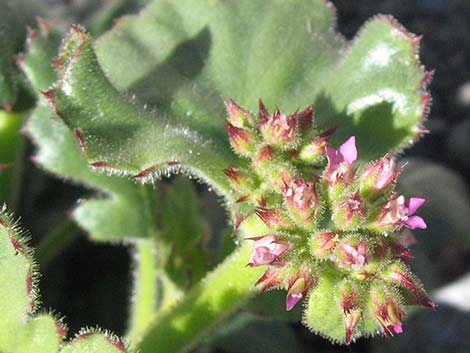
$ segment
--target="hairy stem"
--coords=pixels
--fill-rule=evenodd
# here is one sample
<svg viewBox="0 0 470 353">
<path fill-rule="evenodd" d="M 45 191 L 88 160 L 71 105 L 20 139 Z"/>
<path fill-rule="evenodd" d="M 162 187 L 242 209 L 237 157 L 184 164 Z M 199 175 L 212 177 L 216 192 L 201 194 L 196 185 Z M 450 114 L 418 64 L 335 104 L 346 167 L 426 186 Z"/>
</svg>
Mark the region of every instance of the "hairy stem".
<svg viewBox="0 0 470 353">
<path fill-rule="evenodd" d="M 140 353 L 151 353 L 186 352 L 191 348 L 212 328 L 228 315 L 245 303 L 256 291 L 254 285 L 262 273 L 262 268 L 246 268 L 251 248 L 250 242 L 243 242 L 240 248 L 230 256 L 209 275 L 188 293 L 179 303 L 156 315 L 150 327 L 145 334 L 138 347 Z"/>
<path fill-rule="evenodd" d="M 135 246 L 134 255 L 134 285 L 133 296 L 131 300 L 131 309 L 127 338 L 131 343 L 137 340 L 148 326 L 154 313 L 156 304 L 157 292 L 157 269 L 155 240 L 151 238 L 139 241 Z"/>
<path fill-rule="evenodd" d="M 53 259 L 76 239 L 80 233 L 80 229 L 73 220 L 67 219 L 60 223 L 48 234 L 41 241 L 36 249 L 35 256 L 42 269 L 45 268 Z"/>
</svg>

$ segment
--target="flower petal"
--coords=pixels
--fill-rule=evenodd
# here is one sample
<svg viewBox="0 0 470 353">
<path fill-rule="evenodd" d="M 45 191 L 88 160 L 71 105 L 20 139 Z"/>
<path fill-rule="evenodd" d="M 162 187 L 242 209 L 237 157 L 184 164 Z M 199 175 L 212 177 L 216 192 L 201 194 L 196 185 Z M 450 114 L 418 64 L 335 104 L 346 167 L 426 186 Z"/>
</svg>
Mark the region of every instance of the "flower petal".
<svg viewBox="0 0 470 353">
<path fill-rule="evenodd" d="M 426 199 L 422 198 L 411 197 L 409 201 L 408 208 L 408 215 L 413 215 L 419 207 L 420 207 L 425 203 Z"/>
<path fill-rule="evenodd" d="M 286 310 L 288 311 L 292 310 L 297 303 L 303 298 L 303 293 L 294 293 L 292 294 L 288 294 L 286 298 Z"/>
<path fill-rule="evenodd" d="M 357 150 L 355 142 L 355 136 L 351 136 L 349 139 L 340 146 L 339 150 L 344 159 L 348 164 L 352 164 L 356 161 L 357 157 Z"/>
<path fill-rule="evenodd" d="M 425 223 L 424 219 L 419 216 L 412 216 L 408 218 L 408 219 L 405 223 L 406 226 L 411 229 L 415 229 L 417 228 L 422 229 L 426 229 L 427 227 L 426 223 Z"/>
</svg>

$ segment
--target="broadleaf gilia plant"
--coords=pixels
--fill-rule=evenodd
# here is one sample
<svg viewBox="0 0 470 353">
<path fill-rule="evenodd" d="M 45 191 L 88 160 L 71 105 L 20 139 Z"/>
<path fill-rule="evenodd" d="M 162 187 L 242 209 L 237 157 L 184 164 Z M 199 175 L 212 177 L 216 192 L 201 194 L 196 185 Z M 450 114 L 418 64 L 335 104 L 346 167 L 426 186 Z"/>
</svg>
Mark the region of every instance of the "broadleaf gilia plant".
<svg viewBox="0 0 470 353">
<path fill-rule="evenodd" d="M 419 38 L 408 33 L 391 17 L 379 16 L 368 22 L 350 43 L 335 32 L 335 13 L 331 5 L 322 0 L 282 1 L 165 0 L 151 2 L 137 15 L 122 17 L 111 31 L 94 40 L 81 25 L 72 25 L 56 56 L 56 33 L 43 21 L 40 35 L 30 35 L 25 53 L 17 60 L 39 98 L 26 128 L 40 150 L 35 160 L 49 171 L 104 192 L 107 198 L 87 201 L 76 209 L 73 218 L 97 240 L 125 239 L 135 244 L 139 266 L 135 281 L 143 285 L 160 273 L 163 287 L 177 288 L 172 300 L 158 309 L 155 286 L 143 287 L 146 305 L 134 308 L 128 336 L 141 353 L 186 351 L 195 345 L 212 326 L 245 303 L 254 293 L 276 287 L 287 289 L 286 310 L 305 300 L 304 321 L 309 328 L 336 342 L 347 343 L 363 335 L 400 333 L 408 303 L 435 307 L 403 260 L 411 254 L 397 236 L 403 228 L 425 228 L 425 221 L 414 213 L 425 200 L 418 196 L 407 199 L 393 186 L 401 168 L 396 168 L 394 156 L 423 133 L 421 124 L 430 104 L 426 86 L 429 77 L 417 60 Z M 184 294 L 185 289 L 168 279 L 168 262 L 161 261 L 161 254 L 174 256 L 173 249 L 189 253 L 190 247 L 181 246 L 181 230 L 171 221 L 172 212 L 159 212 L 152 189 L 134 182 L 148 183 L 176 171 L 202 180 L 223 198 L 241 246 Z M 180 209 L 177 200 L 178 190 L 189 193 L 187 186 L 176 183 L 176 193 L 169 193 L 169 209 Z M 191 221 L 196 212 L 186 219 L 198 234 L 200 223 Z M 161 227 L 155 218 L 162 213 L 169 221 Z M 192 245 L 202 236 L 188 235 Z M 189 269 L 201 259 L 184 263 Z"/>
</svg>

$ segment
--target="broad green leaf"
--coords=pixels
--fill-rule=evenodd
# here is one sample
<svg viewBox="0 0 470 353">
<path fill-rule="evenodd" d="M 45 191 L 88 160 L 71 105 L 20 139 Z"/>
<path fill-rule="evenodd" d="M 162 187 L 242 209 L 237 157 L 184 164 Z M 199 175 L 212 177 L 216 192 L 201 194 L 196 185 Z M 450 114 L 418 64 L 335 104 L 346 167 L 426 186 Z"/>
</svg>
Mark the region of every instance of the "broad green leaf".
<svg viewBox="0 0 470 353">
<path fill-rule="evenodd" d="M 35 2 L 24 0 L 2 0 L 0 3 L 0 49 L 0 107 L 11 109 L 15 103 L 21 85 L 18 70 L 16 64 L 16 56 L 23 46 L 24 41 L 26 40 L 27 24 L 33 23 L 34 17 L 43 13 L 41 5 Z"/>
<path fill-rule="evenodd" d="M 96 240 L 107 240 L 141 238 L 146 238 L 154 235 L 154 221 L 148 211 L 149 201 L 153 191 L 145 186 L 140 186 L 133 182 L 115 176 L 99 175 L 91 171 L 74 134 L 65 125 L 62 121 L 54 117 L 42 98 L 27 123 L 27 131 L 37 145 L 38 149 L 35 161 L 51 172 L 79 183 L 103 193 L 101 198 L 82 201 L 73 213 L 74 219 Z M 51 64 L 58 46 L 58 37 L 52 29 L 48 35 L 39 34 L 35 41 L 29 44 L 23 60 L 22 68 L 36 90 L 45 90 L 56 77 Z"/>
<path fill-rule="evenodd" d="M 37 289 L 38 273 L 32 257 L 32 251 L 28 248 L 26 236 L 19 228 L 18 224 L 12 221 L 11 216 L 7 214 L 4 206 L 0 210 L 0 318 L 0 352 L 5 353 L 58 353 L 62 345 L 63 325 L 60 321 L 49 314 L 32 315 L 37 310 L 38 300 Z M 123 341 L 109 334 L 94 333 L 89 331 L 83 331 L 67 346 L 60 352 L 87 353 L 127 353 L 128 351 Z"/>
<path fill-rule="evenodd" d="M 36 352 L 53 353 L 57 352 L 61 340 L 57 333 L 56 326 L 56 321 L 51 315 L 40 315 L 30 320 L 30 314 L 34 312 L 37 304 L 36 269 L 32 259 L 23 234 L 12 220 L 3 207 L 0 211 L 0 292 L 0 341 L 0 352 L 5 353 L 23 353 Z"/>
<path fill-rule="evenodd" d="M 60 353 L 126 353 L 128 352 L 123 342 L 115 337 L 104 334 L 89 332 L 86 330 L 80 334 L 66 347 Z"/>
<path fill-rule="evenodd" d="M 161 203 L 161 236 L 163 241 L 167 246 L 167 254 L 164 253 L 166 265 L 165 268 L 169 276 L 183 289 L 189 288 L 193 284 L 200 280 L 207 271 L 211 265 L 215 264 L 215 254 L 209 253 L 208 244 L 210 234 L 208 224 L 203 220 L 200 203 L 193 185 L 189 179 L 178 178 L 171 186 L 164 191 Z"/>
<path fill-rule="evenodd" d="M 290 2 L 278 0 L 270 2 L 244 0 L 235 2 L 186 0 L 177 2 L 155 1 L 138 15 L 125 18 L 112 30 L 96 42 L 96 58 L 89 39 L 79 28 L 72 31 L 63 49 L 62 77 L 50 93 L 54 108 L 72 129 L 78 128 L 82 133 L 89 162 L 97 167 L 150 180 L 162 169 L 187 171 L 202 178 L 229 197 L 226 179 L 221 171 L 236 158 L 230 153 L 224 128 L 225 114 L 220 96 L 231 96 L 242 105 L 255 109 L 259 97 L 271 108 L 278 106 L 286 112 L 314 103 L 317 107 L 317 124 L 323 127 L 340 126 L 334 145 L 349 135 L 357 135 L 361 159 L 375 158 L 387 152 L 401 149 L 417 136 L 419 124 L 426 110 L 426 101 L 422 86 L 423 72 L 416 59 L 416 40 L 390 18 L 380 17 L 368 23 L 353 42 L 347 43 L 334 33 L 334 14 L 323 0 Z M 140 103 L 152 109 L 153 113 L 138 107 Z M 134 95 L 138 103 L 125 98 Z"/>
</svg>

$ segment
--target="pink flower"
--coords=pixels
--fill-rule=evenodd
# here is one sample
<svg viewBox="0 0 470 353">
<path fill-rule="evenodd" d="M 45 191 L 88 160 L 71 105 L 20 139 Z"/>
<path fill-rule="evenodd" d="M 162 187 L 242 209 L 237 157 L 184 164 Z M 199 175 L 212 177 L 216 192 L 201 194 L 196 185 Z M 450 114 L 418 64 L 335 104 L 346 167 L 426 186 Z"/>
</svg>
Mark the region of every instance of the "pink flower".
<svg viewBox="0 0 470 353">
<path fill-rule="evenodd" d="M 254 242 L 250 259 L 248 265 L 251 267 L 263 265 L 267 265 L 272 263 L 280 256 L 285 253 L 288 249 L 288 245 L 286 242 L 278 241 L 275 235 L 269 235 L 257 238 L 253 238 Z"/>
<path fill-rule="evenodd" d="M 313 284 L 313 278 L 309 277 L 306 273 L 300 272 L 298 274 L 290 284 L 288 290 L 286 298 L 286 310 L 288 311 L 292 310 L 297 303 L 306 296 L 309 290 Z"/>
<path fill-rule="evenodd" d="M 300 215 L 301 220 L 305 222 L 311 220 L 315 214 L 317 203 L 317 197 L 314 183 L 305 182 L 302 178 L 297 181 L 292 181 L 287 189 L 284 194 L 287 205 L 294 210 L 295 214 Z"/>
<path fill-rule="evenodd" d="M 341 244 L 339 248 L 340 250 L 340 261 L 346 265 L 350 265 L 354 269 L 358 269 L 362 267 L 366 263 L 367 259 L 367 243 L 362 240 L 357 245 L 353 245 L 350 241 L 346 241 Z"/>
<path fill-rule="evenodd" d="M 326 148 L 326 152 L 328 160 L 328 167 L 326 175 L 326 179 L 333 184 L 340 182 L 350 183 L 354 176 L 353 165 L 357 158 L 357 149 L 355 143 L 355 138 L 353 135 L 336 150 L 328 145 Z"/>
<path fill-rule="evenodd" d="M 407 203 L 404 196 L 401 195 L 393 198 L 385 205 L 381 218 L 380 216 L 380 226 L 396 225 L 403 225 L 411 229 L 415 229 L 417 228 L 424 229 L 428 228 L 425 222 L 420 216 L 414 215 L 418 208 L 424 204 L 425 200 L 424 198 L 411 197 Z"/>
</svg>

